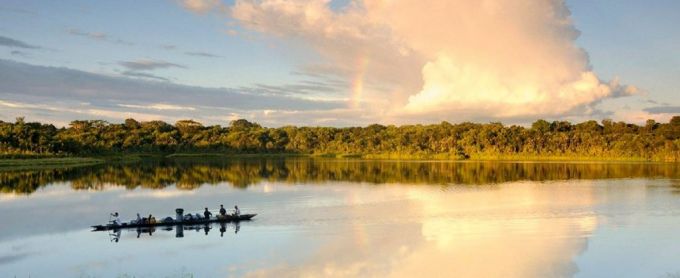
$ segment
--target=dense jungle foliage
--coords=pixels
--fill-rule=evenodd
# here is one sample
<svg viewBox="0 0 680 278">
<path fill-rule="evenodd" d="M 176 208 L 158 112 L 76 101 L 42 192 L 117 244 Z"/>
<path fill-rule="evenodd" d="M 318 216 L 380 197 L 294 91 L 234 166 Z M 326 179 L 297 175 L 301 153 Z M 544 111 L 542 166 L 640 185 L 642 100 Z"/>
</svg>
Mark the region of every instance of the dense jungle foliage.
<svg viewBox="0 0 680 278">
<path fill-rule="evenodd" d="M 643 126 L 628 123 L 605 120 L 600 123 L 591 121 L 575 124 L 564 121 L 549 122 L 544 120 L 535 121 L 531 127 L 505 126 L 500 123 L 481 124 L 468 122 L 456 124 L 446 122 L 430 125 L 385 126 L 376 124 L 365 127 L 348 127 L 344 128 L 287 126 L 276 128 L 267 128 L 243 119 L 234 121 L 225 127 L 219 125 L 207 126 L 192 120 L 180 120 L 173 125 L 160 121 L 141 122 L 129 118 L 123 123 L 109 123 L 101 120 L 73 121 L 68 127 L 58 128 L 51 124 L 28 122 L 19 117 L 14 123 L 0 121 L 0 156 L 7 158 L 42 156 L 91 156 L 138 153 L 155 153 L 170 154 L 175 153 L 272 154 L 305 154 L 328 156 L 352 156 L 368 158 L 466 159 L 582 159 L 680 161 L 680 116 L 675 116 L 667 123 L 660 123 L 650 120 Z"/>
</svg>

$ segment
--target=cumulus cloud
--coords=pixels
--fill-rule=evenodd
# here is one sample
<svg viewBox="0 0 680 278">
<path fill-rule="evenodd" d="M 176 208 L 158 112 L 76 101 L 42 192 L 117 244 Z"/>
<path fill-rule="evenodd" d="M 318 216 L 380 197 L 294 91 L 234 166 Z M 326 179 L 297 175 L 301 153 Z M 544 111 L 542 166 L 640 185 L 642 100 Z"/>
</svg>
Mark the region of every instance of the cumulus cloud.
<svg viewBox="0 0 680 278">
<path fill-rule="evenodd" d="M 40 49 L 41 47 L 29 44 L 22 41 L 7 37 L 3 36 L 0 36 L 0 46 L 3 46 L 13 48 L 34 49 Z"/>
<path fill-rule="evenodd" d="M 130 70 L 139 71 L 145 71 L 158 69 L 175 68 L 181 68 L 185 69 L 186 66 L 181 65 L 161 60 L 143 59 L 131 61 L 123 61 L 119 62 L 120 65 Z"/>
<path fill-rule="evenodd" d="M 349 84 L 347 99 L 349 105 L 354 108 L 361 108 L 363 104 L 372 107 L 383 107 L 392 106 L 398 109 L 409 94 L 419 88 L 422 82 L 419 77 L 420 66 L 425 62 L 419 54 L 411 51 L 383 25 L 377 24 L 367 17 L 365 10 L 358 3 L 352 2 L 340 11 L 332 10 L 328 1 L 311 0 L 293 1 L 284 1 L 267 0 L 263 1 L 237 1 L 231 8 L 231 16 L 247 29 L 286 39 L 301 40 L 324 58 L 316 63 L 301 66 L 300 73 L 315 77 L 341 78 Z M 390 98 L 391 103 L 383 102 Z"/>
<path fill-rule="evenodd" d="M 432 0 L 425 5 L 418 0 L 354 0 L 342 9 L 333 9 L 329 0 L 236 0 L 229 12 L 245 29 L 285 39 L 301 41 L 321 55 L 324 60 L 316 64 L 302 66 L 303 72 L 337 76 L 348 80 L 352 85 L 348 92 L 348 99 L 353 108 L 371 107 L 388 97 L 389 103 L 379 103 L 388 108 L 377 117 L 397 119 L 436 117 L 440 120 L 481 117 L 498 118 L 537 116 L 558 116 L 580 111 L 605 99 L 631 95 L 638 91 L 635 87 L 620 84 L 618 80 L 602 81 L 591 68 L 587 53 L 574 43 L 580 32 L 575 29 L 568 8 L 563 0 L 488 0 L 478 1 L 456 0 Z"/>
</svg>

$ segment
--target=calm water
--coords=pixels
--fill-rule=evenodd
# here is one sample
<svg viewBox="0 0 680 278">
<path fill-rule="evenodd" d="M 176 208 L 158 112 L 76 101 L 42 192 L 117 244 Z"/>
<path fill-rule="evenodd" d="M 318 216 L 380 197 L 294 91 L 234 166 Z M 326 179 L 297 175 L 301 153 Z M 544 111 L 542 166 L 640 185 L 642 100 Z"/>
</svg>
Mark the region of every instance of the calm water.
<svg viewBox="0 0 680 278">
<path fill-rule="evenodd" d="M 0 171 L 0 277 L 348 277 L 680 277 L 680 164 L 666 164 L 410 162 L 289 159 L 107 165 L 88 168 L 23 171 Z M 244 213 L 259 213 L 253 222 L 168 230 L 123 230 L 120 234 L 90 231 L 89 226 L 107 222 L 109 212 L 119 211 L 125 221 L 137 214 L 163 216 L 173 215 L 177 206 L 198 213 L 205 205 L 216 211 L 220 204 L 230 207 L 237 203 Z"/>
</svg>

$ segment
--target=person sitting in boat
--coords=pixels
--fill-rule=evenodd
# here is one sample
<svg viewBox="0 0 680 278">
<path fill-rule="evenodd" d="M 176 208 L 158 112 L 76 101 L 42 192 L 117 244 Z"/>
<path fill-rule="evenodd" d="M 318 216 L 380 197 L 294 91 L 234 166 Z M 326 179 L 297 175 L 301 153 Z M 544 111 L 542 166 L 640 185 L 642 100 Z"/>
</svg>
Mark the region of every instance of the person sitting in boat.
<svg viewBox="0 0 680 278">
<path fill-rule="evenodd" d="M 219 211 L 220 215 L 225 216 L 227 212 L 226 213 L 226 209 L 222 206 L 224 205 L 220 205 L 220 209 Z"/>
<path fill-rule="evenodd" d="M 112 223 L 116 225 L 120 225 L 121 222 L 120 221 L 118 212 L 115 212 L 110 215 L 114 218 L 111 221 Z"/>
<path fill-rule="evenodd" d="M 208 209 L 206 206 L 204 213 L 205 219 L 208 220 L 210 219 L 210 217 L 212 214 Z"/>
<path fill-rule="evenodd" d="M 140 224 L 144 223 L 142 221 L 142 219 L 139 213 L 135 214 L 137 215 L 137 219 L 135 221 L 136 224 Z"/>
<path fill-rule="evenodd" d="M 150 214 L 148 218 L 148 223 L 151 224 L 156 224 L 156 219 Z"/>
<path fill-rule="evenodd" d="M 234 210 L 234 216 L 240 216 L 240 210 L 237 205 L 235 205 Z"/>
</svg>

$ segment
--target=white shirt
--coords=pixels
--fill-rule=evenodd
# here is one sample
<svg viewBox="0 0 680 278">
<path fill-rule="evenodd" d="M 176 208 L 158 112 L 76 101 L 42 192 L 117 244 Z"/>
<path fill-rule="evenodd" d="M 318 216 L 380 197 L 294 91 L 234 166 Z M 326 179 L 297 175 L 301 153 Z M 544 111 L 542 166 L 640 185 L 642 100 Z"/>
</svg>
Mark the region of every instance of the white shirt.
<svg viewBox="0 0 680 278">
<path fill-rule="evenodd" d="M 115 215 L 112 216 L 114 216 L 113 223 L 118 225 L 119 223 L 120 225 L 120 221 L 119 216 Z"/>
</svg>

